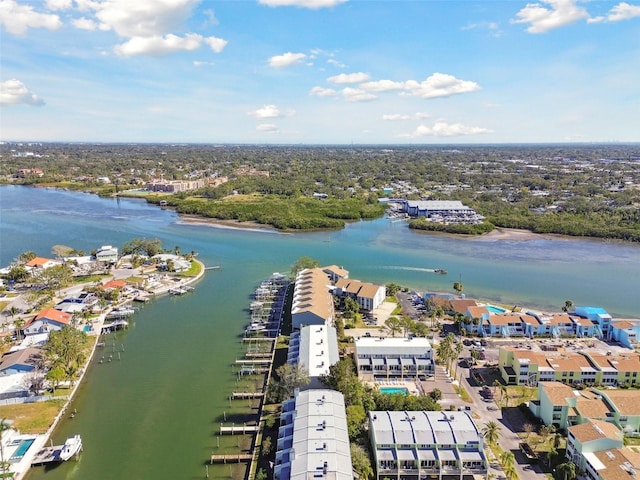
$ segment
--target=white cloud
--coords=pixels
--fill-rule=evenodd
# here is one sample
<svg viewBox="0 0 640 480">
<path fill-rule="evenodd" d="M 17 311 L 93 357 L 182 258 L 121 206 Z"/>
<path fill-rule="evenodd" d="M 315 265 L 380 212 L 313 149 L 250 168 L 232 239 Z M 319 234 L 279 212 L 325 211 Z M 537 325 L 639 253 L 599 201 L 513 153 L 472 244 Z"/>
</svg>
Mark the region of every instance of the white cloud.
<svg viewBox="0 0 640 480">
<path fill-rule="evenodd" d="M 215 65 L 215 62 L 203 61 L 194 60 L 192 64 L 196 67 L 207 66 L 211 66 Z"/>
<path fill-rule="evenodd" d="M 225 47 L 229 42 L 221 38 L 213 37 L 204 37 L 203 42 L 209 46 L 215 53 L 220 53 Z"/>
<path fill-rule="evenodd" d="M 79 29 L 88 30 L 92 31 L 98 29 L 98 24 L 92 20 L 85 17 L 81 17 L 72 20 L 72 25 Z"/>
<path fill-rule="evenodd" d="M 16 79 L 11 79 L 0 83 L 0 105 L 6 106 L 24 104 L 34 106 L 41 106 L 45 104 L 45 102 L 32 92 L 20 81 Z"/>
<path fill-rule="evenodd" d="M 344 73 L 327 78 L 327 81 L 334 84 L 345 84 L 360 83 L 368 81 L 370 78 L 369 74 L 361 72 L 354 73 L 346 74 Z"/>
<path fill-rule="evenodd" d="M 336 6 L 347 1 L 348 0 L 259 0 L 259 3 L 265 5 L 272 7 L 290 6 L 306 8 L 312 9 L 316 9 Z"/>
<path fill-rule="evenodd" d="M 296 53 L 288 52 L 281 55 L 272 56 L 269 60 L 269 64 L 271 67 L 278 68 L 287 67 L 301 62 L 308 56 L 303 53 Z"/>
<path fill-rule="evenodd" d="M 277 133 L 278 131 L 278 127 L 274 124 L 259 124 L 256 128 L 256 130 L 268 133 Z"/>
<path fill-rule="evenodd" d="M 295 110 L 287 110 L 286 112 L 282 112 L 275 104 L 269 104 L 271 105 L 266 105 L 254 111 L 247 112 L 247 115 L 253 116 L 258 119 L 273 118 L 277 118 L 295 115 Z"/>
<path fill-rule="evenodd" d="M 386 121 L 397 121 L 418 120 L 428 118 L 430 117 L 430 114 L 423 112 L 418 112 L 414 114 L 386 114 L 382 116 L 382 119 Z"/>
<path fill-rule="evenodd" d="M 362 102 L 375 100 L 378 97 L 364 90 L 356 88 L 348 88 L 350 87 L 342 89 L 342 94 L 346 101 L 353 102 Z"/>
<path fill-rule="evenodd" d="M 542 0 L 543 4 L 539 3 L 528 4 L 516 14 L 517 19 L 510 20 L 512 23 L 521 24 L 531 24 L 526 30 L 530 33 L 545 33 L 553 29 L 572 24 L 580 20 L 589 18 L 588 12 L 583 8 L 576 5 L 576 0 Z M 551 8 L 547 8 L 544 4 L 548 4 Z"/>
<path fill-rule="evenodd" d="M 226 45 L 226 41 L 212 37 L 205 38 L 198 34 L 189 33 L 181 37 L 176 35 L 170 34 L 163 36 L 135 37 L 131 38 L 124 43 L 114 47 L 114 51 L 119 55 L 125 56 L 144 55 L 163 55 L 180 51 L 192 51 L 197 49 L 204 43 L 208 44 L 214 51 L 219 52 Z"/>
<path fill-rule="evenodd" d="M 73 0 L 46 0 L 45 4 L 47 9 L 52 10 L 66 10 L 72 8 L 73 4 Z"/>
<path fill-rule="evenodd" d="M 329 58 L 327 61 L 327 63 L 339 68 L 346 68 L 346 64 L 343 63 L 333 58 Z"/>
<path fill-rule="evenodd" d="M 373 81 L 362 83 L 359 87 L 368 91 L 381 92 L 399 90 L 405 89 L 405 82 L 397 82 L 389 80 L 379 80 L 377 81 Z"/>
<path fill-rule="evenodd" d="M 625 20 L 640 16 L 640 5 L 631 5 L 625 2 L 621 2 L 621 3 L 613 7 L 610 11 L 607 17 L 607 21 L 613 22 Z"/>
<path fill-rule="evenodd" d="M 458 79 L 452 75 L 436 72 L 420 83 L 416 81 L 412 80 L 405 82 L 405 89 L 409 91 L 411 95 L 418 96 L 425 99 L 441 97 L 445 97 L 457 94 L 467 93 L 479 90 L 480 86 L 476 82 L 470 81 L 466 81 Z"/>
<path fill-rule="evenodd" d="M 123 37 L 153 37 L 162 35 L 177 30 L 190 16 L 193 8 L 199 0 L 138 0 L 134 1 L 128 0 L 107 0 L 97 5 L 96 17 L 107 26 Z"/>
<path fill-rule="evenodd" d="M 62 23 L 58 15 L 45 13 L 35 12 L 32 6 L 18 4 L 15 0 L 0 0 L 0 24 L 10 33 L 16 35 L 22 35 L 26 33 L 29 28 L 45 28 L 51 30 L 55 30 L 61 27 Z"/>
<path fill-rule="evenodd" d="M 310 90 L 309 95 L 316 96 L 324 97 L 327 96 L 333 96 L 337 95 L 338 92 L 336 90 L 329 88 L 324 88 L 319 86 L 315 86 Z"/>
<path fill-rule="evenodd" d="M 413 138 L 427 136 L 444 137 L 470 135 L 487 133 L 491 133 L 492 131 L 486 128 L 466 126 L 459 123 L 450 124 L 441 120 L 436 122 L 431 126 L 421 125 L 416 128 L 414 132 L 407 134 L 400 135 L 401 137 L 408 138 Z"/>
</svg>

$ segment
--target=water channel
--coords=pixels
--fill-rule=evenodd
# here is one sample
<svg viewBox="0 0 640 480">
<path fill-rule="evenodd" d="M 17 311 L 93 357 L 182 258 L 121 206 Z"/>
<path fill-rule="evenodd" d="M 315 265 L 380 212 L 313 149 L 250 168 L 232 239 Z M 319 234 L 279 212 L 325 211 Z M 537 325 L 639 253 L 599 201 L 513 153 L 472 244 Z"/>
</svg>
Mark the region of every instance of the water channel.
<svg viewBox="0 0 640 480">
<path fill-rule="evenodd" d="M 339 231 L 296 234 L 282 234 L 269 231 L 251 231 L 184 224 L 174 212 L 147 205 L 143 200 L 105 199 L 83 193 L 21 187 L 0 187 L 0 265 L 5 265 L 22 252 L 30 249 L 47 257 L 53 245 L 62 244 L 89 251 L 107 243 L 118 246 L 135 237 L 159 238 L 166 249 L 178 246 L 184 251 L 194 250 L 205 264 L 223 267 L 209 272 L 188 296 L 158 298 L 136 313 L 131 329 L 106 339 L 105 351 L 120 352 L 120 361 L 94 363 L 72 406 L 79 412 L 73 419 L 64 420 L 53 436 L 57 443 L 73 433 L 81 433 L 86 448 L 78 462 L 69 462 L 52 469 L 36 468 L 28 479 L 133 479 L 150 480 L 204 478 L 206 461 L 211 453 L 237 440 L 225 438 L 220 448 L 215 434 L 223 417 L 233 418 L 234 409 L 227 397 L 237 384 L 231 365 L 241 353 L 240 335 L 248 319 L 249 296 L 258 283 L 275 271 L 286 272 L 301 255 L 315 258 L 324 264 L 339 264 L 350 270 L 352 278 L 381 283 L 394 282 L 419 290 L 452 291 L 452 282 L 462 280 L 466 295 L 503 303 L 524 305 L 557 311 L 570 298 L 575 304 L 602 306 L 615 316 L 640 318 L 640 246 L 617 242 L 538 236 L 528 239 L 456 238 L 410 231 L 404 223 L 393 223 L 386 219 L 351 224 Z M 229 477 L 229 465 L 210 470 L 211 478 Z M 447 276 L 431 273 L 434 267 L 448 270 Z"/>
</svg>

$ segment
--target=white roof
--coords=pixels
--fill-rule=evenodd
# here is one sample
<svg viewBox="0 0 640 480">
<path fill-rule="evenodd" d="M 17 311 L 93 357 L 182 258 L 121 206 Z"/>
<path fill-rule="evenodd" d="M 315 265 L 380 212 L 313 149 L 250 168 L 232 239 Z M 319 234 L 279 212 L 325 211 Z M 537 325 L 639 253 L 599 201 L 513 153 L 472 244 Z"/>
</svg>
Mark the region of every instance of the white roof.
<svg viewBox="0 0 640 480">
<path fill-rule="evenodd" d="M 392 355 L 405 354 L 417 356 L 423 355 L 432 349 L 430 342 L 425 338 L 420 337 L 408 338 L 401 337 L 397 338 L 391 337 L 385 337 L 381 338 L 375 337 L 361 337 L 355 341 L 356 354 L 361 355 L 381 354 Z"/>
</svg>

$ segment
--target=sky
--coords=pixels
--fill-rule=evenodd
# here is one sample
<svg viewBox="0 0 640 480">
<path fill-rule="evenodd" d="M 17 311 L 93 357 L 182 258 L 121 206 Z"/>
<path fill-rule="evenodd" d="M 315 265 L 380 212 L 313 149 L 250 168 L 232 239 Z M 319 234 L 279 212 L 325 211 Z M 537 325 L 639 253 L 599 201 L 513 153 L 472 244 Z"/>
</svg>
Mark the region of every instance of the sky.
<svg viewBox="0 0 640 480">
<path fill-rule="evenodd" d="M 385 0 L 0 0 L 0 141 L 14 141 L 288 144 L 401 144 L 611 142 L 640 142 L 640 1 L 548 0 L 533 2 L 514 0 Z"/>
</svg>

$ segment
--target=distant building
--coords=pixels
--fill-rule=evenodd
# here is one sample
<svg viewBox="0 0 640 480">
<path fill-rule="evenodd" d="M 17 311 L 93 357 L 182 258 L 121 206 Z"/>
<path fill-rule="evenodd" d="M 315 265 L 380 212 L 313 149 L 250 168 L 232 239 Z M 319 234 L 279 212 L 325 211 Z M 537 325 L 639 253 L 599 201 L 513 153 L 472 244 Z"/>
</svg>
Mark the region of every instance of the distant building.
<svg viewBox="0 0 640 480">
<path fill-rule="evenodd" d="M 329 265 L 331 266 L 322 267 L 323 272 L 328 276 L 331 282 L 335 284 L 338 280 L 349 277 L 349 271 L 343 268 L 336 265 Z"/>
<path fill-rule="evenodd" d="M 104 245 L 99 248 L 96 253 L 96 260 L 100 262 L 112 264 L 116 263 L 118 260 L 118 248 L 110 245 Z"/>
<path fill-rule="evenodd" d="M 331 390 L 320 389 L 297 392 L 295 397 L 282 403 L 282 408 L 273 476 L 277 480 L 309 480 L 314 478 L 332 480 L 353 480 L 353 476 L 344 400 L 342 393 Z"/>
<path fill-rule="evenodd" d="M 42 257 L 36 257 L 26 263 L 25 266 L 27 270 L 41 269 L 45 269 L 62 264 L 59 261 Z"/>
<path fill-rule="evenodd" d="M 196 190 L 205 187 L 206 183 L 205 179 L 187 180 L 171 180 L 153 179 L 146 184 L 146 189 L 155 192 L 160 192 L 175 193 Z"/>
<path fill-rule="evenodd" d="M 442 200 L 401 200 L 399 203 L 401 213 L 405 213 L 412 217 L 423 217 L 430 221 L 444 223 L 469 223 L 471 224 L 482 223 L 484 217 L 478 214 L 471 208 L 462 204 L 460 201 Z"/>
</svg>

